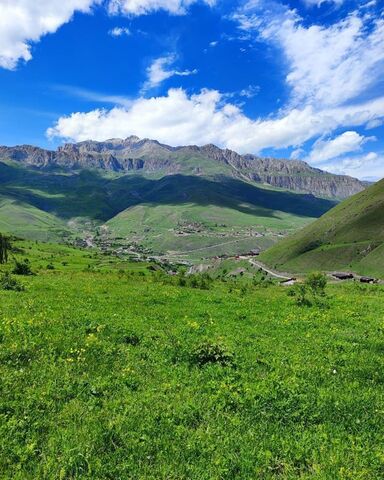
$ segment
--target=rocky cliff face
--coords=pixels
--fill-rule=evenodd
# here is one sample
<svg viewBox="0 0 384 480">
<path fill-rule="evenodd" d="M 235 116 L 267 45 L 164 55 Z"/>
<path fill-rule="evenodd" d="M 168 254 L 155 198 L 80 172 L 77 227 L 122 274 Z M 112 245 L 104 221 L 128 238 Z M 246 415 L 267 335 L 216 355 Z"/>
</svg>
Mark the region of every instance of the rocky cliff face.
<svg viewBox="0 0 384 480">
<path fill-rule="evenodd" d="M 342 199 L 361 191 L 366 187 L 364 183 L 351 177 L 335 175 L 316 169 L 301 161 L 258 157 L 253 155 L 241 155 L 231 150 L 218 148 L 214 145 L 171 147 L 152 140 L 132 136 L 125 139 L 111 139 L 104 142 L 88 141 L 72 144 L 65 144 L 55 151 L 51 151 L 28 145 L 12 147 L 0 147 L 0 160 L 11 160 L 29 167 L 44 169 L 50 168 L 75 169 L 95 168 L 122 173 L 132 171 L 153 172 L 160 171 L 165 174 L 182 173 L 188 160 L 210 160 L 217 174 L 223 173 L 244 179 L 290 190 L 310 193 L 314 195 Z M 196 164 L 196 174 L 204 175 L 204 168 Z"/>
</svg>

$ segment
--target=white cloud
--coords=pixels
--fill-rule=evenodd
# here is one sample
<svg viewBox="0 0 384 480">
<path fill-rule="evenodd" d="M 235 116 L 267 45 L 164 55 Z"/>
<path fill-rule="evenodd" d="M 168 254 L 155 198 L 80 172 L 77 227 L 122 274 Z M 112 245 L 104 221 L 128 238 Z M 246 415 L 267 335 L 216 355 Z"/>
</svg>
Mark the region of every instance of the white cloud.
<svg viewBox="0 0 384 480">
<path fill-rule="evenodd" d="M 120 95 L 107 94 L 94 91 L 75 86 L 67 85 L 56 85 L 52 86 L 52 90 L 58 91 L 73 97 L 76 97 L 88 101 L 125 106 L 126 107 L 131 105 L 132 101 L 127 97 Z"/>
<path fill-rule="evenodd" d="M 183 89 L 171 89 L 166 96 L 150 98 L 138 98 L 125 108 L 117 107 L 110 110 L 96 110 L 86 113 L 74 113 L 69 116 L 60 118 L 54 127 L 47 132 L 50 137 L 61 137 L 67 140 L 80 141 L 89 139 L 102 140 L 111 137 L 126 137 L 132 134 L 142 137 L 150 137 L 171 145 L 180 144 L 201 144 L 212 143 L 244 153 L 249 152 L 257 153 L 266 148 L 277 148 L 296 147 L 310 139 L 329 132 L 344 125 L 354 127 L 365 124 L 373 119 L 384 115 L 384 97 L 362 104 L 316 111 L 310 106 L 306 106 L 302 109 L 295 109 L 274 118 L 252 120 L 243 113 L 239 107 L 224 101 L 225 97 L 215 90 L 204 90 L 199 94 L 188 96 Z"/>
<path fill-rule="evenodd" d="M 303 0 L 304 3 L 309 7 L 315 6 L 319 7 L 324 3 L 333 3 L 338 6 L 342 5 L 344 2 L 344 0 Z"/>
<path fill-rule="evenodd" d="M 56 32 L 59 27 L 70 20 L 76 11 L 85 12 L 89 12 L 92 5 L 96 4 L 100 0 L 4 0 L 0 0 L 0 67 L 8 69 L 15 69 L 19 60 L 29 61 L 32 57 L 31 52 L 31 43 L 39 41 L 41 37 L 47 34 Z"/>
<path fill-rule="evenodd" d="M 367 123 L 366 128 L 367 129 L 374 129 L 379 127 L 383 125 L 384 123 L 384 119 L 374 119 Z"/>
<path fill-rule="evenodd" d="M 169 55 L 164 57 L 161 57 L 153 61 L 151 65 L 147 69 L 147 79 L 143 87 L 143 91 L 153 88 L 161 84 L 165 80 L 173 76 L 187 76 L 192 75 L 197 73 L 197 69 L 189 70 L 179 71 L 173 68 L 171 68 L 176 60 L 176 55 Z"/>
<path fill-rule="evenodd" d="M 188 8 L 194 3 L 198 2 L 199 0 L 111 0 L 109 4 L 109 9 L 110 13 L 114 14 L 137 15 L 141 15 L 148 14 L 157 10 L 163 10 L 175 15 L 180 15 L 185 14 Z M 201 0 L 202 2 L 212 6 L 214 5 L 216 0 Z"/>
<path fill-rule="evenodd" d="M 141 15 L 150 13 L 159 10 L 164 10 L 172 14 L 185 14 L 191 4 L 201 1 L 209 5 L 213 6 L 216 0 L 0 0 L 0 67 L 12 70 L 16 68 L 19 61 L 28 61 L 32 59 L 31 49 L 32 45 L 37 42 L 45 35 L 56 32 L 62 25 L 70 21 L 75 12 L 89 13 L 94 5 L 105 5 L 111 14 Z M 128 29 L 118 27 L 109 32 L 113 35 L 117 36 L 130 33 Z"/>
<path fill-rule="evenodd" d="M 347 131 L 332 139 L 326 140 L 320 139 L 315 142 L 310 153 L 310 154 L 306 160 L 313 164 L 320 163 L 336 158 L 348 153 L 353 152 L 360 151 L 365 143 L 377 139 L 374 137 L 366 137 L 354 131 Z"/>
<path fill-rule="evenodd" d="M 298 149 L 295 149 L 291 152 L 290 159 L 294 160 L 301 159 L 305 154 L 306 153 L 304 149 L 300 148 L 296 148 Z"/>
<path fill-rule="evenodd" d="M 116 37 L 127 36 L 131 35 L 131 34 L 130 30 L 126 27 L 115 27 L 108 32 L 111 36 Z"/>
<path fill-rule="evenodd" d="M 348 175 L 362 179 L 374 181 L 384 178 L 384 156 L 380 155 L 375 152 L 370 152 L 367 154 L 343 159 L 336 163 L 323 166 L 324 169 L 332 173 Z"/>
<path fill-rule="evenodd" d="M 256 85 L 249 85 L 249 86 L 241 90 L 240 89 L 239 96 L 241 96 L 249 99 L 255 97 L 260 91 L 260 87 Z"/>
<path fill-rule="evenodd" d="M 325 106 L 335 106 L 356 98 L 378 82 L 384 73 L 384 19 L 379 17 L 370 17 L 354 12 L 342 20 L 330 26 L 306 25 L 298 13 L 274 1 L 252 0 L 244 5 L 234 16 L 242 29 L 253 34 L 260 40 L 274 44 L 281 49 L 287 61 L 288 72 L 285 80 L 291 88 L 291 105 L 300 105 L 304 103 Z"/>
</svg>

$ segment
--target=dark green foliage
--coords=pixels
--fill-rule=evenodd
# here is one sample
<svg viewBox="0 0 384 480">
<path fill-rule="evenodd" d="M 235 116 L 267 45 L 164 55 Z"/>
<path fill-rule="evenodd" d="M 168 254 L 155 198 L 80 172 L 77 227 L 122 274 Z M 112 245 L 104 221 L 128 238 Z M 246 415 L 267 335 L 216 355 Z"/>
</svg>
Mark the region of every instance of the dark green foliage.
<svg viewBox="0 0 384 480">
<path fill-rule="evenodd" d="M 19 291 L 23 291 L 24 287 L 17 279 L 13 278 L 9 272 L 6 272 L 0 276 L 0 289 L 5 290 Z"/>
<path fill-rule="evenodd" d="M 18 275 L 33 275 L 33 274 L 30 263 L 28 259 L 25 259 L 22 261 L 15 260 L 15 264 L 12 273 Z"/>
<path fill-rule="evenodd" d="M 182 272 L 177 274 L 168 274 L 161 270 L 153 272 L 152 277 L 153 281 L 161 283 L 165 285 L 177 285 L 181 287 L 187 287 L 204 290 L 208 290 L 212 287 L 213 279 L 208 273 L 186 275 Z"/>
<path fill-rule="evenodd" d="M 192 363 L 193 363 L 201 367 L 202 366 L 211 363 L 215 364 L 219 364 L 223 366 L 232 366 L 234 359 L 233 355 L 222 343 L 212 342 L 211 343 L 208 339 L 196 347 L 191 356 Z"/>
<path fill-rule="evenodd" d="M 140 336 L 133 332 L 123 335 L 123 341 L 124 343 L 129 345 L 136 346 L 140 344 L 141 340 Z"/>
<path fill-rule="evenodd" d="M 46 269 L 49 270 L 54 270 L 55 268 L 53 264 L 52 263 L 48 263 L 50 264 L 47 264 Z"/>
<path fill-rule="evenodd" d="M 5 264 L 8 260 L 8 255 L 9 251 L 11 248 L 11 246 L 9 238 L 5 236 L 0 233 L 0 264 Z"/>
</svg>

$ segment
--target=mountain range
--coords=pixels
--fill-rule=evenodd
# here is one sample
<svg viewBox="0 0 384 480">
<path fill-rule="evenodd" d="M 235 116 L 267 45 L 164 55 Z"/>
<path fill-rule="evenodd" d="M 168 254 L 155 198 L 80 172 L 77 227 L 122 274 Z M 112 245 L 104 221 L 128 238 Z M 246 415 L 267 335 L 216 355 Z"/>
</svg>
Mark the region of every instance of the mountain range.
<svg viewBox="0 0 384 480">
<path fill-rule="evenodd" d="M 179 173 L 197 175 L 220 173 L 294 191 L 305 192 L 318 196 L 342 199 L 362 191 L 367 184 L 349 176 L 331 174 L 312 167 L 302 161 L 264 158 L 253 155 L 241 155 L 229 149 L 220 149 L 214 145 L 173 147 L 162 144 L 155 140 L 140 139 L 134 135 L 125 139 L 111 139 L 104 142 L 86 141 L 74 144 L 66 144 L 53 151 L 27 145 L 12 147 L 0 147 L 0 160 L 13 160 L 25 166 L 43 169 L 58 168 L 73 170 L 95 168 L 118 173 L 137 172 L 160 172 L 164 174 L 172 174 Z"/>
<path fill-rule="evenodd" d="M 53 151 L 33 146 L 0 147 L 0 230 L 35 239 L 60 241 L 64 239 L 83 238 L 90 244 L 96 239 L 121 239 L 122 246 L 133 243 L 155 253 L 182 254 L 196 257 L 239 253 L 254 248 L 264 249 L 275 243 L 279 238 L 304 226 L 330 209 L 340 200 L 365 189 L 367 184 L 351 177 L 334 175 L 311 167 L 303 161 L 263 158 L 252 155 L 240 155 L 228 149 L 223 150 L 213 145 L 171 147 L 152 140 L 132 136 L 125 139 L 113 139 L 102 142 L 90 141 L 64 145 Z"/>
</svg>

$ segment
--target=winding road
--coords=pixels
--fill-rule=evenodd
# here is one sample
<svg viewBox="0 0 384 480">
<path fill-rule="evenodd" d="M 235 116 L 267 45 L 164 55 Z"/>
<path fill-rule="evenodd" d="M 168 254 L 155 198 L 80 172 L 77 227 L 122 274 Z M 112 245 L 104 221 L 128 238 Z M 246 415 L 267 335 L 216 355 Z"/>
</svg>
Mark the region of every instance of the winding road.
<svg viewBox="0 0 384 480">
<path fill-rule="evenodd" d="M 279 278 L 285 280 L 289 280 L 293 277 L 289 277 L 279 274 L 278 274 L 268 269 L 262 264 L 252 259 L 249 259 L 249 263 L 254 266 L 259 268 L 266 272 L 272 276 L 276 278 Z"/>
</svg>

